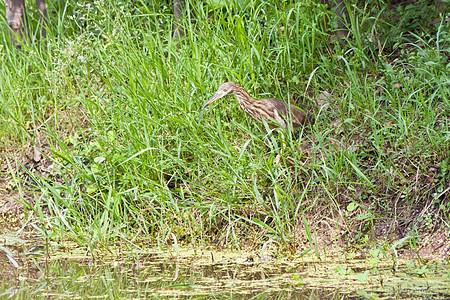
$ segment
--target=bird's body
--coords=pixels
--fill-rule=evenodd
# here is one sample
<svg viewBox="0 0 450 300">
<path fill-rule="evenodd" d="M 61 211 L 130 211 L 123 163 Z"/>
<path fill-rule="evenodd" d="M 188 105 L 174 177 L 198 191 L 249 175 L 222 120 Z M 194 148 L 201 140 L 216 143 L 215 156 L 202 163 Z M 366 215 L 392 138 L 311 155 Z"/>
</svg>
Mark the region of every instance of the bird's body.
<svg viewBox="0 0 450 300">
<path fill-rule="evenodd" d="M 233 94 L 236 96 L 240 106 L 245 112 L 258 122 L 262 122 L 263 117 L 267 121 L 270 127 L 280 127 L 287 128 L 290 122 L 294 131 L 299 129 L 304 124 L 314 124 L 314 119 L 307 115 L 299 109 L 278 99 L 273 98 L 269 99 L 257 100 L 249 96 L 249 95 L 243 87 L 233 82 L 226 82 L 220 86 L 218 90 L 214 95 L 203 107 L 204 108 L 211 104 L 213 102 L 229 94 Z"/>
</svg>

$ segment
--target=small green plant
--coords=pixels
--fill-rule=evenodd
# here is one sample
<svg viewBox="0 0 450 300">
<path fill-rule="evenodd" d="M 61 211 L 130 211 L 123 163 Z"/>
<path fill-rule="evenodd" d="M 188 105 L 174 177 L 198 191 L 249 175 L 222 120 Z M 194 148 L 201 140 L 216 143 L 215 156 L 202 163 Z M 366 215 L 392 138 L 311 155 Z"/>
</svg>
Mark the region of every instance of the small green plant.
<svg viewBox="0 0 450 300">
<path fill-rule="evenodd" d="M 373 249 L 369 251 L 370 256 L 371 254 L 371 260 L 370 258 L 369 264 L 370 268 L 372 268 L 376 267 L 379 262 L 380 249 L 378 247 L 377 249 Z"/>
<path fill-rule="evenodd" d="M 371 271 L 367 270 L 362 273 L 360 273 L 356 274 L 357 279 L 362 282 L 367 281 L 367 280 L 369 276 L 370 272 Z"/>
<path fill-rule="evenodd" d="M 300 277 L 300 274 L 293 274 L 292 276 L 292 280 L 293 280 L 295 285 L 299 287 L 301 287 L 305 284 L 303 282 L 303 278 Z"/>
<path fill-rule="evenodd" d="M 344 276 L 351 274 L 354 271 L 350 268 L 347 268 L 339 266 L 335 267 L 335 269 L 339 275 Z"/>
</svg>

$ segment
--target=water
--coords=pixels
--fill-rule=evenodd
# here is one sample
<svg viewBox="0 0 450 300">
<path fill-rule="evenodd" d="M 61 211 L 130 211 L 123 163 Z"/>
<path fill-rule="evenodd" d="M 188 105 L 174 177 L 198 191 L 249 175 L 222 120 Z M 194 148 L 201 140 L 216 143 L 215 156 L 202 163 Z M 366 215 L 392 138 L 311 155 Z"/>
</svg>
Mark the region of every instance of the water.
<svg viewBox="0 0 450 300">
<path fill-rule="evenodd" d="M 395 260 L 375 258 L 361 260 L 353 259 L 347 260 L 337 257 L 332 257 L 320 260 L 314 256 L 292 259 L 259 258 L 257 253 L 233 252 L 182 248 L 177 251 L 171 250 L 164 251 L 153 249 L 130 253 L 120 253 L 116 256 L 92 258 L 77 254 L 76 250 L 52 254 L 50 258 L 35 255 L 40 251 L 44 254 L 44 248 L 29 256 L 17 250 L 13 257 L 18 267 L 4 254 L 0 255 L 0 293 L 3 298 L 26 299 L 30 298 L 37 299 L 61 298 L 80 299 L 96 298 L 105 299 L 145 299 L 152 298 L 175 299 L 347 299 L 390 299 L 394 298 L 435 299 L 450 299 L 450 267 L 446 265 L 422 264 L 412 261 L 395 263 Z"/>
</svg>

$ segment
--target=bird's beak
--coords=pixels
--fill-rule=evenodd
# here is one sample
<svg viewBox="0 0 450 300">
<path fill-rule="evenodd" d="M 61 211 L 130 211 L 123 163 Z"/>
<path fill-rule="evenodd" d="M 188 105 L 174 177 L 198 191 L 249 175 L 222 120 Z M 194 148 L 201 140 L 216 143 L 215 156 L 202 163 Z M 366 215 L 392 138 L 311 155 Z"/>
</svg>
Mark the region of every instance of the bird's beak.
<svg viewBox="0 0 450 300">
<path fill-rule="evenodd" d="M 223 92 L 218 92 L 216 93 L 215 93 L 202 108 L 203 109 L 210 105 L 210 104 L 223 97 L 224 95 L 225 97 L 225 93 Z"/>
</svg>

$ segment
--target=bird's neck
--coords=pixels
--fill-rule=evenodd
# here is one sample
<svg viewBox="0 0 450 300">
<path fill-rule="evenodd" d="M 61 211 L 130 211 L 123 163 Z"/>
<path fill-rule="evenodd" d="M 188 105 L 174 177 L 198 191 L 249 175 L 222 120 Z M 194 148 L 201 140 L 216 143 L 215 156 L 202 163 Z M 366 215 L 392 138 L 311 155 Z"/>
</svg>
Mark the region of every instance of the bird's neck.
<svg viewBox="0 0 450 300">
<path fill-rule="evenodd" d="M 235 91 L 234 94 L 236 96 L 239 103 L 242 108 L 244 109 L 249 105 L 257 100 L 250 97 L 248 93 L 245 90 L 241 89 L 243 90 Z"/>
</svg>

